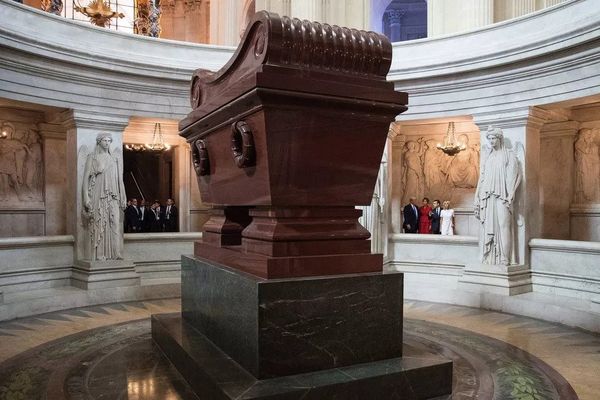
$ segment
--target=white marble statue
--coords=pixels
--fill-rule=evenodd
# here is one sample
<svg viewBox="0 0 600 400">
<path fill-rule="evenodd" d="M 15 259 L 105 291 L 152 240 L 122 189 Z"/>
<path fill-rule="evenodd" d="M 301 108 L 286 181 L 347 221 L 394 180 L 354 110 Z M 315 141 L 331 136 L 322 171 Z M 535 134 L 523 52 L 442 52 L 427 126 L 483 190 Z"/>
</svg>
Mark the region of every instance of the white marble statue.
<svg viewBox="0 0 600 400">
<path fill-rule="evenodd" d="M 117 260 L 122 259 L 123 241 L 122 229 L 123 225 L 122 218 L 122 211 L 126 205 L 126 197 L 124 185 L 122 178 L 123 172 L 122 163 L 118 156 L 118 150 L 110 148 L 112 141 L 112 136 L 107 133 L 100 133 L 96 139 L 96 148 L 86 157 L 82 189 L 82 197 L 84 213 L 84 221 L 88 231 L 89 239 L 89 254 L 86 254 L 86 258 L 93 261 Z"/>
<path fill-rule="evenodd" d="M 576 165 L 575 174 L 575 183 L 574 202 L 577 204 L 583 204 L 596 203 L 600 202 L 600 155 L 599 151 L 600 143 L 600 129 L 582 129 L 574 146 L 576 151 L 574 152 Z"/>
<path fill-rule="evenodd" d="M 481 260 L 483 264 L 509 265 L 514 262 L 513 213 L 513 204 L 517 189 L 521 181 L 522 175 L 518 158 L 512 150 L 506 147 L 502 130 L 498 128 L 488 127 L 486 137 L 489 143 L 489 148 L 483 151 L 482 165 L 478 184 L 475 195 L 474 213 L 481 223 L 480 232 L 480 244 Z"/>
</svg>

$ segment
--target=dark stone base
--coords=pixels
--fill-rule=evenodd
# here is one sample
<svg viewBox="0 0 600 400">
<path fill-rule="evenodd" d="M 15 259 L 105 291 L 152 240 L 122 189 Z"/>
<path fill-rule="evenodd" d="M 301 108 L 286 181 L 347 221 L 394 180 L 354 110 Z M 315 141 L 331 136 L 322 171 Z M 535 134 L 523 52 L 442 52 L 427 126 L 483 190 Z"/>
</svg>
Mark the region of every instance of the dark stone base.
<svg viewBox="0 0 600 400">
<path fill-rule="evenodd" d="M 412 349 L 405 352 L 407 356 L 308 373 L 258 380 L 214 345 L 212 342 L 182 319 L 180 314 L 152 315 L 152 334 L 154 340 L 200 397 L 207 400 L 228 399 L 248 400 L 253 399 L 286 400 L 291 399 L 314 400 L 334 399 L 341 400 L 426 399 L 450 393 L 452 389 L 452 362 L 431 354 Z"/>
<path fill-rule="evenodd" d="M 262 279 L 202 258 L 183 256 L 182 261 L 182 316 L 188 323 L 249 372 L 260 379 L 299 374 L 402 357 L 403 273 L 372 273 L 278 279 Z"/>
</svg>

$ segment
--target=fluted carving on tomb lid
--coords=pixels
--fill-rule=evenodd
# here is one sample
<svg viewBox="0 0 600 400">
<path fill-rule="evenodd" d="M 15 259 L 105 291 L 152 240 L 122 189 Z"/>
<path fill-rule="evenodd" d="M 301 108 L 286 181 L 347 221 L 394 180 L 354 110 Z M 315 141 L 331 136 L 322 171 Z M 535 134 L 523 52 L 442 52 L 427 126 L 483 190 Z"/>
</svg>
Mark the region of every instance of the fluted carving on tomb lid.
<svg viewBox="0 0 600 400">
<path fill-rule="evenodd" d="M 62 0 L 42 0 L 41 3 L 41 9 L 44 11 L 58 15 L 61 15 L 63 8 L 63 4 Z"/>
</svg>

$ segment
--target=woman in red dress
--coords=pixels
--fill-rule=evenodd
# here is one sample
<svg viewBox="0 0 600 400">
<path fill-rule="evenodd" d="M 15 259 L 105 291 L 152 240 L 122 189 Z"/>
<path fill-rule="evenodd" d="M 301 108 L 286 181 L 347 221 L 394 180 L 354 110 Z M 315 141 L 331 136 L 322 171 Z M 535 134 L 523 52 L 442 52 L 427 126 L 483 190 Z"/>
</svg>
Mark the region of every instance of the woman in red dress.
<svg viewBox="0 0 600 400">
<path fill-rule="evenodd" d="M 430 217 L 432 209 L 429 203 L 429 198 L 423 198 L 422 205 L 419 209 L 419 221 L 418 234 L 431 234 L 431 221 Z"/>
</svg>

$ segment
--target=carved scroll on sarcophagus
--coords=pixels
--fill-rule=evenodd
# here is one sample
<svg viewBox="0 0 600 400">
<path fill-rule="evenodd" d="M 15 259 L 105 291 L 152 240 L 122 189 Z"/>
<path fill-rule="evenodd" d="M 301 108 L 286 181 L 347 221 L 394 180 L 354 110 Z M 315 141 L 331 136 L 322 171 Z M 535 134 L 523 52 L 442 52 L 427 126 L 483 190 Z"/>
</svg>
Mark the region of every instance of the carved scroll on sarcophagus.
<svg viewBox="0 0 600 400">
<path fill-rule="evenodd" d="M 392 57 L 391 43 L 379 34 L 306 21 L 260 12 L 249 25 L 240 45 L 231 60 L 219 71 L 196 70 L 191 83 L 191 102 L 193 110 L 180 124 L 180 133 L 190 143 L 193 161 L 203 201 L 216 205 L 213 215 L 204 227 L 202 241 L 196 243 L 195 255 L 266 278 L 382 271 L 382 255 L 370 253 L 369 232 L 358 223 L 360 212 L 353 207 L 370 203 L 389 126 L 398 114 L 406 110 L 407 94 L 394 91 L 393 83 L 385 81 Z"/>
</svg>

